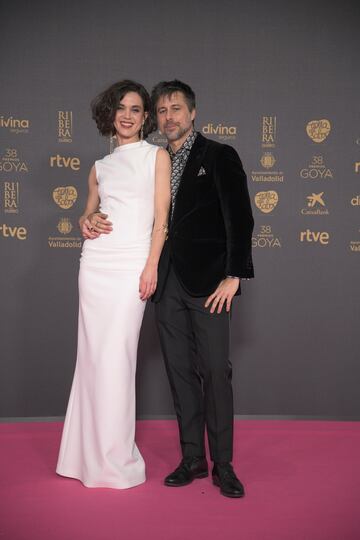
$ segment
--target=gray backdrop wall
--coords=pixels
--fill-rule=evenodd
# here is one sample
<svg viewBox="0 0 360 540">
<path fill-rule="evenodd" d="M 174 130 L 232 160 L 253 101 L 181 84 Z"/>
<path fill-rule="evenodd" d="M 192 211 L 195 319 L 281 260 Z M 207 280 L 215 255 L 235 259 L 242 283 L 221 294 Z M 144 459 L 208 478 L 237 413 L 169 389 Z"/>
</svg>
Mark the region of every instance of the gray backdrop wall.
<svg viewBox="0 0 360 540">
<path fill-rule="evenodd" d="M 246 415 L 290 415 L 337 418 L 359 418 L 359 307 L 360 215 L 359 30 L 359 3 L 354 1 L 313 2 L 209 0 L 173 2 L 163 0 L 126 2 L 112 0 L 79 2 L 13 0 L 2 7 L 1 53 L 2 79 L 0 122 L 1 369 L 0 410 L 1 417 L 60 416 L 65 412 L 76 357 L 77 307 L 77 273 L 81 242 L 76 223 L 85 203 L 88 172 L 93 162 L 108 152 L 108 142 L 99 136 L 89 113 L 90 100 L 109 84 L 124 77 L 137 79 L 150 89 L 157 81 L 177 77 L 191 84 L 198 95 L 196 128 L 211 138 L 232 144 L 238 150 L 247 172 L 256 223 L 253 242 L 257 279 L 244 283 L 242 298 L 236 301 L 233 315 L 232 352 L 236 413 Z M 174 413 L 154 325 L 152 306 L 148 304 L 139 347 L 138 380 L 138 415 L 160 416 Z M 152 139 L 160 143 L 163 139 L 156 133 Z"/>
</svg>

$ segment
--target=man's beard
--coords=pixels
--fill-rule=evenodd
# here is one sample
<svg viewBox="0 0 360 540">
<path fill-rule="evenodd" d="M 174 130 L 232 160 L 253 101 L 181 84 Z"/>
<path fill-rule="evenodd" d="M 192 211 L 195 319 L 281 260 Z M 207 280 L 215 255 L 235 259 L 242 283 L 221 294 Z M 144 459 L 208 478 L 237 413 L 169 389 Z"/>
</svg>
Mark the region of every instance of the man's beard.
<svg viewBox="0 0 360 540">
<path fill-rule="evenodd" d="M 176 141 L 182 138 L 186 133 L 191 131 L 191 126 L 184 128 L 179 127 L 175 130 L 174 130 L 167 134 L 166 127 L 164 131 L 168 141 Z"/>
</svg>

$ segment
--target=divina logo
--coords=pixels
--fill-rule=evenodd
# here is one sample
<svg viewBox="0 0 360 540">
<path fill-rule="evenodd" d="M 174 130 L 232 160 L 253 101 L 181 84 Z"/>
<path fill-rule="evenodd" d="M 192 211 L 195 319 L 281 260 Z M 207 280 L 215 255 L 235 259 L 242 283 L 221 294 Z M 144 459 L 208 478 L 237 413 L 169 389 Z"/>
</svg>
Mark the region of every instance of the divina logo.
<svg viewBox="0 0 360 540">
<path fill-rule="evenodd" d="M 6 117 L 5 118 L 2 114 L 0 117 L 0 127 L 3 128 L 8 129 L 12 132 L 17 133 L 22 133 L 20 132 L 27 133 L 29 130 L 29 120 L 25 119 L 17 119 L 12 116 Z"/>
<path fill-rule="evenodd" d="M 222 139 L 235 139 L 237 132 L 237 128 L 234 126 L 226 126 L 220 123 L 221 124 L 214 125 L 213 123 L 209 123 L 202 128 L 203 134 L 208 135 L 215 135 Z"/>
<path fill-rule="evenodd" d="M 306 229 L 306 231 L 301 231 L 300 234 L 300 241 L 302 242 L 319 243 L 323 245 L 327 245 L 329 242 L 330 237 L 329 233 L 324 231 L 325 232 L 311 231 L 310 229 Z"/>
</svg>

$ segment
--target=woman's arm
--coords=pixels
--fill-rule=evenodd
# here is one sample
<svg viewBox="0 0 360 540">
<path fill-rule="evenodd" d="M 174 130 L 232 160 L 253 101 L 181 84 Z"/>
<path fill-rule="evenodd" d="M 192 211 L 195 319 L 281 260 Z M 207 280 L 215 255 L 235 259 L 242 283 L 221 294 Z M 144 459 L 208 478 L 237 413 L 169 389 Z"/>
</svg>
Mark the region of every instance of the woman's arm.
<svg viewBox="0 0 360 540">
<path fill-rule="evenodd" d="M 145 267 L 140 278 L 139 290 L 141 299 L 146 300 L 154 293 L 157 285 L 157 270 L 160 257 L 167 235 L 169 209 L 170 205 L 170 186 L 171 164 L 168 152 L 161 147 L 157 152 L 155 168 L 155 212 L 150 251 Z"/>
<path fill-rule="evenodd" d="M 98 185 L 96 175 L 95 165 L 91 168 L 88 180 L 88 194 L 86 206 L 83 214 L 79 219 L 79 225 L 82 235 L 86 239 L 93 239 L 98 237 L 102 232 L 107 233 L 111 231 L 111 222 L 106 221 L 107 215 L 99 213 L 98 216 L 100 216 L 103 224 L 101 231 L 98 228 L 91 220 L 93 214 L 97 212 L 100 200 L 98 192 Z"/>
</svg>

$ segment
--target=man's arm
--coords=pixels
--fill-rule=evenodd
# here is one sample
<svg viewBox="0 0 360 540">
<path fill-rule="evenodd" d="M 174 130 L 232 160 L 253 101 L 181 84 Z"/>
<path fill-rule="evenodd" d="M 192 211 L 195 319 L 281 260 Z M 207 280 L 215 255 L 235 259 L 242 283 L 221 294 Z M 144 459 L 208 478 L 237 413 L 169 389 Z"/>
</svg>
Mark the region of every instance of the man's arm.
<svg viewBox="0 0 360 540">
<path fill-rule="evenodd" d="M 226 231 L 227 249 L 227 254 L 225 276 L 236 276 L 240 278 L 250 278 L 254 277 L 251 253 L 251 242 L 254 223 L 247 183 L 246 175 L 243 169 L 241 161 L 236 151 L 228 145 L 224 145 L 220 151 L 216 164 L 215 180 L 218 193 Z"/>
<path fill-rule="evenodd" d="M 217 161 L 215 175 L 216 186 L 218 191 L 226 231 L 227 249 L 225 276 L 216 289 L 208 298 L 205 304 L 205 308 L 211 304 L 210 313 L 221 313 L 224 304 L 228 312 L 230 310 L 232 300 L 237 291 L 240 284 L 240 278 L 253 278 L 253 269 L 251 253 L 251 238 L 254 224 L 246 176 L 237 152 L 231 147 L 226 145 L 222 147 Z"/>
</svg>

